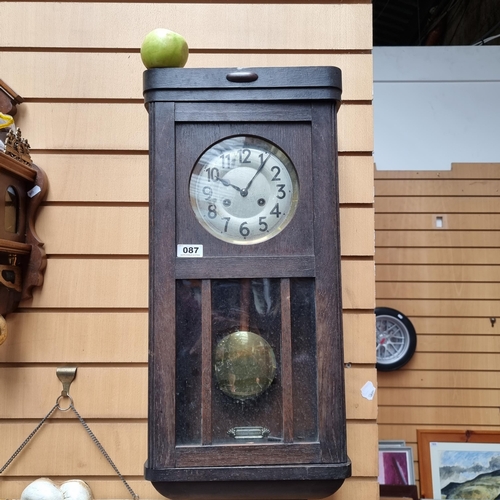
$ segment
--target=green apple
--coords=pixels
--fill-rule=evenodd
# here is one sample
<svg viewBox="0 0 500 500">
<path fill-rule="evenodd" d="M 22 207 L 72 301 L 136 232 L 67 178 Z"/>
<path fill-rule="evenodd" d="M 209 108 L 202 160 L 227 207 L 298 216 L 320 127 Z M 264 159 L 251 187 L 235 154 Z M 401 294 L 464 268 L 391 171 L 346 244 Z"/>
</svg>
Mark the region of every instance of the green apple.
<svg viewBox="0 0 500 500">
<path fill-rule="evenodd" d="M 167 29 L 157 28 L 146 35 L 141 46 L 140 52 L 142 61 L 147 68 L 174 67 L 184 67 L 187 61 L 189 53 L 189 49 L 186 41 L 182 35 Z"/>
</svg>

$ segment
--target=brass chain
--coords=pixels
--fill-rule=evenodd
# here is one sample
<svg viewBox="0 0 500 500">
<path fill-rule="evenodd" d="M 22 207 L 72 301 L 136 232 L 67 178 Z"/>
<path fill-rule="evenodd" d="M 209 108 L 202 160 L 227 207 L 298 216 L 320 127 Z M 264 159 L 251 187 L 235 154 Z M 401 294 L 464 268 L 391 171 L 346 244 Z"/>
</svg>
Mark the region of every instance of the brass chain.
<svg viewBox="0 0 500 500">
<path fill-rule="evenodd" d="M 75 414 L 91 438 L 92 440 L 114 470 L 124 484 L 127 489 L 134 500 L 139 500 L 139 498 L 132 489 L 129 485 L 103 447 L 97 438 L 93 433 L 87 424 L 77 411 L 72 402 L 71 403 L 70 408 Z"/>
<path fill-rule="evenodd" d="M 119 471 L 118 469 L 97 438 L 91 430 L 88 425 L 78 412 L 74 406 L 72 398 L 69 395 L 70 404 L 68 408 L 61 408 L 60 401 L 63 396 L 59 396 L 54 406 L 44 418 L 39 423 L 31 433 L 13 454 L 0 470 L 1 475 L 30 441 L 42 426 L 50 417 L 56 409 L 63 411 L 67 411 L 70 409 L 74 412 L 80 422 L 89 435 L 92 440 L 99 450 L 103 455 L 119 477 L 127 489 L 134 500 L 139 500 L 139 498 Z"/>
<path fill-rule="evenodd" d="M 19 454 L 29 442 L 36 433 L 45 422 L 59 406 L 59 401 L 54 406 L 50 411 L 40 422 L 37 426 L 19 447 L 0 470 L 0 474 L 2 474 L 12 462 Z"/>
</svg>

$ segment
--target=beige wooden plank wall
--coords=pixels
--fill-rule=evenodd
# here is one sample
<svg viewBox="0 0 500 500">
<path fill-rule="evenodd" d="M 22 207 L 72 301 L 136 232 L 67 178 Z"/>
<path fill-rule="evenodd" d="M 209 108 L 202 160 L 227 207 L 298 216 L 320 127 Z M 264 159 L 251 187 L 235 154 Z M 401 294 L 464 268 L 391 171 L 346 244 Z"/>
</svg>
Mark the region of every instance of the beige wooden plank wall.
<svg viewBox="0 0 500 500">
<path fill-rule="evenodd" d="M 71 392 L 76 406 L 136 493 L 143 499 L 161 498 L 142 476 L 146 457 L 147 407 L 147 211 L 148 195 L 147 114 L 142 103 L 142 65 L 138 51 L 144 35 L 160 25 L 183 33 L 191 48 L 188 67 L 283 66 L 336 65 L 343 69 L 343 103 L 339 113 L 340 185 L 345 346 L 349 454 L 353 464 L 353 475 L 335 496 L 335 500 L 377 499 L 377 400 L 362 399 L 360 389 L 368 379 L 376 383 L 374 364 L 374 218 L 373 214 L 371 2 L 279 1 L 171 3 L 3 2 L 0 35 L 0 77 L 26 99 L 15 119 L 33 148 L 33 157 L 49 176 L 50 189 L 36 225 L 49 256 L 44 288 L 8 318 L 9 337 L 0 349 L 0 467 L 53 405 L 62 388 L 54 370 L 69 363 L 79 367 Z M 128 498 L 128 492 L 71 413 L 57 412 L 0 478 L 0 498 L 18 498 L 26 484 L 43 475 L 59 481 L 77 477 L 88 481 L 97 499 Z"/>
<path fill-rule="evenodd" d="M 392 307 L 406 314 L 414 324 L 418 337 L 416 354 L 406 366 L 395 372 L 379 373 L 379 434 L 381 439 L 404 439 L 414 447 L 416 473 L 418 478 L 418 459 L 416 445 L 416 430 L 434 428 L 469 429 L 500 429 L 499 401 L 500 375 L 498 368 L 500 360 L 499 322 L 492 327 L 490 318 L 500 318 L 500 205 L 498 198 L 500 187 L 500 164 L 454 164 L 451 171 L 430 172 L 376 171 L 375 177 L 376 261 L 376 305 Z M 436 227 L 436 218 L 441 218 L 443 227 Z"/>
</svg>

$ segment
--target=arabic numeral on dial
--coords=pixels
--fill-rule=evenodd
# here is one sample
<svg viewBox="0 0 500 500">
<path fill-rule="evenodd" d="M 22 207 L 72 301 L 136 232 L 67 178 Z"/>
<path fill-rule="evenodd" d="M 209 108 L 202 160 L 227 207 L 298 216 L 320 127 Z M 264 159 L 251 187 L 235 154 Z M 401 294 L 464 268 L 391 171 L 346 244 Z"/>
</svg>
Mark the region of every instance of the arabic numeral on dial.
<svg viewBox="0 0 500 500">
<path fill-rule="evenodd" d="M 259 230 L 262 232 L 266 232 L 268 229 L 268 225 L 265 221 L 265 219 L 268 217 L 263 216 L 265 217 L 259 217 Z"/>
<path fill-rule="evenodd" d="M 282 214 L 282 213 L 279 209 L 279 203 L 277 203 L 270 212 L 270 214 L 275 215 L 278 219 Z"/>
<path fill-rule="evenodd" d="M 215 219 L 217 216 L 216 206 L 212 204 L 211 203 L 208 207 L 208 217 L 211 219 Z"/>
<path fill-rule="evenodd" d="M 272 154 L 268 152 L 266 157 L 264 159 L 264 153 L 259 154 L 259 157 L 261 161 L 261 163 L 260 167 L 263 167 L 264 165 L 270 157 L 271 155 Z"/>
<path fill-rule="evenodd" d="M 219 180 L 219 169 L 215 167 L 210 168 L 209 166 L 206 170 L 207 174 L 208 181 L 211 182 L 215 182 Z"/>
<path fill-rule="evenodd" d="M 246 237 L 250 234 L 250 230 L 247 226 L 248 222 L 244 221 L 240 226 L 239 230 L 240 234 L 244 237 Z"/>
<path fill-rule="evenodd" d="M 277 185 L 278 189 L 277 198 L 279 199 L 283 199 L 286 197 L 286 193 L 284 189 L 285 188 L 285 184 L 279 184 Z"/>
<path fill-rule="evenodd" d="M 221 219 L 226 221 L 224 227 L 224 232 L 227 232 L 228 228 L 229 220 L 230 222 L 230 217 L 221 217 L 223 218 Z"/>
<path fill-rule="evenodd" d="M 239 162 L 242 163 L 251 163 L 250 159 L 249 159 L 251 154 L 251 150 L 246 148 L 244 149 L 239 150 Z"/>
<path fill-rule="evenodd" d="M 281 168 L 276 165 L 272 167 L 271 166 L 271 171 L 274 172 L 275 172 L 275 174 L 271 180 L 274 181 L 281 181 L 281 179 L 279 176 L 281 172 Z"/>
<path fill-rule="evenodd" d="M 231 166 L 231 156 L 228 152 L 227 154 L 223 154 L 219 156 L 219 157 L 221 161 L 221 167 L 224 168 L 230 168 Z"/>
<path fill-rule="evenodd" d="M 213 193 L 212 189 L 208 186 L 204 186 L 202 192 L 203 190 L 203 194 L 207 197 L 205 199 L 206 201 L 210 201 L 212 197 Z"/>
</svg>

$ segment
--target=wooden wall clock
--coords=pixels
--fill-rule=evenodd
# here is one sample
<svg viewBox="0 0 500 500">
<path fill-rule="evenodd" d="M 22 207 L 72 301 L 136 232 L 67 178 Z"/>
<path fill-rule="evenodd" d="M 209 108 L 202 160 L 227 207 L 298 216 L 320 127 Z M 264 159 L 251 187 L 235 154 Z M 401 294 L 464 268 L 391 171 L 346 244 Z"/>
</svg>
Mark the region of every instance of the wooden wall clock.
<svg viewBox="0 0 500 500">
<path fill-rule="evenodd" d="M 337 164 L 336 117 L 341 95 L 341 72 L 335 67 L 304 67 L 298 68 L 216 69 L 155 69 L 144 72 L 144 96 L 150 119 L 150 275 L 149 444 L 145 475 L 160 493 L 170 498 L 253 500 L 324 498 L 337 490 L 351 471 L 346 449 Z"/>
<path fill-rule="evenodd" d="M 32 298 L 33 288 L 42 285 L 47 260 L 44 245 L 36 233 L 35 226 L 38 209 L 47 194 L 48 182 L 45 172 L 31 161 L 28 141 L 21 136 L 21 129 L 2 130 L 0 150 L 0 322 L 0 345 L 7 335 L 2 336 L 2 317 L 16 310 L 21 300 Z"/>
</svg>

